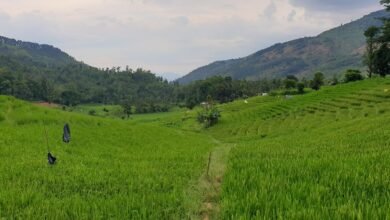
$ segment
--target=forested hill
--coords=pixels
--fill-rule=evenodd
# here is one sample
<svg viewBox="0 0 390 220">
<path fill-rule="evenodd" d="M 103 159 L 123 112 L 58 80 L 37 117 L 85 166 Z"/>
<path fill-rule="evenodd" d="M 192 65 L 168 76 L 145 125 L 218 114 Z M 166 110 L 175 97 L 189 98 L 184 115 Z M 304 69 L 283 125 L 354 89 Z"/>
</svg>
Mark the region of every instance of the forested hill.
<svg viewBox="0 0 390 220">
<path fill-rule="evenodd" d="M 8 38 L 0 36 L 0 56 L 14 59 L 16 61 L 22 62 L 28 64 L 43 66 L 52 66 L 65 65 L 78 62 L 73 58 L 61 50 L 50 45 L 27 42 L 22 41 Z"/>
<path fill-rule="evenodd" d="M 59 49 L 49 45 L 44 45 L 33 43 L 25 42 L 4 37 L 0 37 L 0 94 L 7 95 L 12 95 L 19 98 L 27 100 L 41 100 L 69 105 L 74 105 L 80 103 L 104 103 L 109 104 L 113 103 L 117 104 L 126 101 L 141 107 L 152 103 L 157 106 L 169 103 L 172 95 L 173 87 L 168 84 L 168 82 L 146 70 L 140 69 L 134 70 L 130 69 L 122 70 L 118 67 L 104 69 L 99 69 L 88 65 L 76 60 L 72 57 Z"/>
<path fill-rule="evenodd" d="M 352 68 L 363 69 L 362 57 L 365 47 L 365 42 L 364 31 L 370 26 L 382 26 L 382 21 L 377 18 L 389 16 L 388 12 L 382 10 L 370 14 L 360 19 L 325 32 L 315 37 L 308 37 L 295 40 L 281 44 L 280 43 L 243 58 L 223 61 L 219 61 L 197 69 L 177 81 L 183 84 L 217 75 L 224 76 L 230 76 L 236 79 L 243 79 L 252 80 L 264 78 L 281 78 L 287 75 L 292 75 L 310 78 L 313 73 L 317 71 L 321 71 L 328 76 L 339 74 L 347 68 Z"/>
</svg>

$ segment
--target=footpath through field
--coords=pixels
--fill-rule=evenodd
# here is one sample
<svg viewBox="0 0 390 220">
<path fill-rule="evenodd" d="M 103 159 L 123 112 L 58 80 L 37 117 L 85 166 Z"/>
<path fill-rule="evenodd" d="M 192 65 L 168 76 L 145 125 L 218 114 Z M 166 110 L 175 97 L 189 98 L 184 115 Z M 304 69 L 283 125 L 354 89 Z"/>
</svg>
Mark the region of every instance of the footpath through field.
<svg viewBox="0 0 390 220">
<path fill-rule="evenodd" d="M 187 194 L 188 196 L 187 200 L 189 204 L 194 203 L 189 206 L 189 214 L 191 219 L 200 219 L 204 220 L 213 219 L 219 219 L 221 187 L 224 176 L 226 169 L 229 156 L 231 149 L 235 147 L 235 144 L 227 143 L 223 143 L 211 137 L 210 137 L 216 145 L 209 153 L 206 160 L 207 165 L 199 179 L 191 185 Z"/>
</svg>

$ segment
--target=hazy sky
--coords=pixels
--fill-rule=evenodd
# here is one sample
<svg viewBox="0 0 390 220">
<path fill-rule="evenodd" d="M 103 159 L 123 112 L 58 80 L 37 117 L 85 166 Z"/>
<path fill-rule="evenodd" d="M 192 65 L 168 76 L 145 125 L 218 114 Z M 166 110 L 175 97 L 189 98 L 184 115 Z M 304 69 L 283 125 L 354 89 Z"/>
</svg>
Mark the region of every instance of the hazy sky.
<svg viewBox="0 0 390 220">
<path fill-rule="evenodd" d="M 76 58 L 94 66 L 100 67 L 123 66 L 128 65 L 133 68 L 142 67 L 158 73 L 171 72 L 185 74 L 198 67 L 216 60 L 235 58 L 245 56 L 276 43 L 293 39 L 299 37 L 316 35 L 328 29 L 382 8 L 379 4 L 379 0 L 68 0 L 64 1 L 54 0 L 0 0 L 0 35 L 27 41 L 50 44 L 58 47 Z"/>
</svg>

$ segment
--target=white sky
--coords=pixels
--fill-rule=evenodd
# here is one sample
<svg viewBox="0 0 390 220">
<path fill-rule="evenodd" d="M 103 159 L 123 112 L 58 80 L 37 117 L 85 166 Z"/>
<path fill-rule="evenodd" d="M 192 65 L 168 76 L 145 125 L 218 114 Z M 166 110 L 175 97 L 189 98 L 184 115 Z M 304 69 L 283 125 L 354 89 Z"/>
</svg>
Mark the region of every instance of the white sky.
<svg viewBox="0 0 390 220">
<path fill-rule="evenodd" d="M 379 0 L 62 0 L 0 0 L 0 35 L 26 41 L 50 44 L 58 47 L 77 59 L 97 67 L 128 66 L 132 68 L 142 67 L 157 73 L 173 73 L 186 74 L 196 68 L 218 60 L 242 57 L 279 42 L 287 41 L 300 37 L 316 35 L 328 29 L 361 17 L 366 14 L 384 8 L 379 5 Z"/>
</svg>

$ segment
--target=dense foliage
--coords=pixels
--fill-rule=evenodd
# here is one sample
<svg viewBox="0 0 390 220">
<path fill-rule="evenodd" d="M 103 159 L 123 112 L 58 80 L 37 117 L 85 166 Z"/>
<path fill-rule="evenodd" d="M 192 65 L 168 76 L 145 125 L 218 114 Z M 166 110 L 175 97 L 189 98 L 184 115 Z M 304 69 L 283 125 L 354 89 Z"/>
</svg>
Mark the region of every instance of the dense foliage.
<svg viewBox="0 0 390 220">
<path fill-rule="evenodd" d="M 177 96 L 177 100 L 180 105 L 183 105 L 189 108 L 192 108 L 202 102 L 207 101 L 209 96 L 215 101 L 221 103 L 231 102 L 232 101 L 239 98 L 245 98 L 257 95 L 261 93 L 268 92 L 272 90 L 282 88 L 284 82 L 280 79 L 270 80 L 264 79 L 257 81 L 234 80 L 230 77 L 215 76 L 204 80 L 199 80 L 192 83 L 188 85 L 177 86 L 175 91 Z"/>
<path fill-rule="evenodd" d="M 220 116 L 220 112 L 216 107 L 212 107 L 210 108 L 205 108 L 201 111 L 198 112 L 198 114 L 197 119 L 199 123 L 204 124 L 202 125 L 206 128 L 208 128 L 218 123 L 218 121 L 221 115 Z"/>
<path fill-rule="evenodd" d="M 348 69 L 345 73 L 344 78 L 344 82 L 350 82 L 357 81 L 365 79 L 364 78 L 360 71 L 358 70 Z"/>
<path fill-rule="evenodd" d="M 218 123 L 219 119 L 221 116 L 220 112 L 216 106 L 215 106 L 211 97 L 212 96 L 208 96 L 208 101 L 203 103 L 202 104 L 202 110 L 200 111 L 198 111 L 197 119 L 199 123 L 204 124 L 202 125 L 206 128 L 208 128 Z"/>
<path fill-rule="evenodd" d="M 141 69 L 133 70 L 127 67 L 123 70 L 119 67 L 99 69 L 77 61 L 62 51 L 51 46 L 25 42 L 0 37 L 0 94 L 13 96 L 26 100 L 52 102 L 70 106 L 92 103 L 110 105 L 122 105 L 127 116 L 134 113 L 164 112 L 174 105 L 184 106 L 192 108 L 202 102 L 206 101 L 209 95 L 217 102 L 222 103 L 229 102 L 237 98 L 252 96 L 282 87 L 282 80 L 235 81 L 230 77 L 214 77 L 184 86 L 177 83 L 170 83 L 148 71 Z"/>
<path fill-rule="evenodd" d="M 368 67 L 369 77 L 373 74 L 377 74 L 383 77 L 390 74 L 390 18 L 386 17 L 383 17 L 383 26 L 380 27 L 372 26 L 367 29 L 364 34 L 365 34 L 367 43 L 367 47 L 365 57 L 365 63 Z M 388 12 L 390 10 L 389 0 L 382 0 L 381 2 L 386 8 Z"/>
<path fill-rule="evenodd" d="M 133 70 L 127 67 L 124 71 L 118 67 L 99 69 L 85 64 L 76 60 L 67 54 L 58 49 L 48 45 L 43 45 L 15 40 L 3 37 L 0 37 L 0 94 L 8 95 L 12 95 L 22 99 L 31 100 L 53 102 L 65 105 L 72 106 L 82 103 L 119 104 L 130 100 L 133 106 L 137 106 L 140 112 L 161 111 L 168 109 L 168 105 L 173 102 L 173 86 L 169 84 L 166 80 L 156 76 L 149 71 L 141 69 Z"/>
<path fill-rule="evenodd" d="M 95 68 L 80 64 L 80 65 L 71 64 L 64 66 L 58 68 L 58 71 L 49 71 L 43 74 L 41 70 L 26 69 L 22 64 L 15 63 L 15 68 L 2 65 L 3 69 L 0 69 L 0 93 L 6 95 L 12 95 L 27 100 L 41 100 L 49 102 L 54 102 L 72 106 L 81 103 L 92 103 L 119 104 L 124 100 L 131 100 L 133 104 L 141 108 L 146 105 L 149 109 L 152 102 L 156 106 L 172 102 L 173 87 L 165 80 L 147 71 L 141 69 L 121 71 L 108 70 L 102 71 Z M 150 111 L 147 108 L 146 112 Z"/>
</svg>

